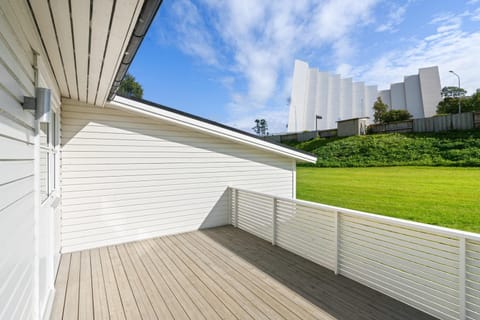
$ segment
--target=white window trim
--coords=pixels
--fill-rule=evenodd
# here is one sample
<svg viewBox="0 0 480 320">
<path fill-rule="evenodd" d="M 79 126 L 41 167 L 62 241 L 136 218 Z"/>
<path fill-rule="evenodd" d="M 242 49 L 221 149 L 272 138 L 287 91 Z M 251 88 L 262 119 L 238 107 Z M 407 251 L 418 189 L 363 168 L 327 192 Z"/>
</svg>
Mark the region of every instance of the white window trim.
<svg viewBox="0 0 480 320">
<path fill-rule="evenodd" d="M 51 110 L 50 120 L 48 128 L 48 145 L 45 147 L 39 144 L 39 152 L 47 151 L 48 167 L 47 177 L 48 182 L 47 189 L 47 196 L 42 200 L 42 193 L 39 191 L 40 202 L 42 206 L 51 204 L 58 196 L 59 192 L 59 172 L 60 168 L 59 164 L 60 158 L 59 154 L 60 152 L 60 122 L 59 111 L 53 108 Z M 40 129 L 40 122 L 39 127 Z"/>
</svg>

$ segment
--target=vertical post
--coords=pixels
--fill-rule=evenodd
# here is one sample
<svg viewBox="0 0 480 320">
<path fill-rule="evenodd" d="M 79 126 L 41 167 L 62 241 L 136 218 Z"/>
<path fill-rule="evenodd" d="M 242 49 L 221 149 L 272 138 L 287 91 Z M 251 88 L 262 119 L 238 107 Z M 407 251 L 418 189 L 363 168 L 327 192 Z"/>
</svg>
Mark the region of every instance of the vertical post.
<svg viewBox="0 0 480 320">
<path fill-rule="evenodd" d="M 459 305 L 459 319 L 463 320 L 466 319 L 466 239 L 463 237 L 459 239 Z"/>
<path fill-rule="evenodd" d="M 233 224 L 236 229 L 238 226 L 238 189 L 234 189 L 234 219 Z"/>
<path fill-rule="evenodd" d="M 334 239 L 335 249 L 334 253 L 335 267 L 334 271 L 335 275 L 338 275 L 340 271 L 339 251 L 340 249 L 340 232 L 339 227 L 340 212 L 336 210 L 335 214 L 334 225 Z"/>
<path fill-rule="evenodd" d="M 229 225 L 233 225 L 233 189 L 230 187 L 228 187 L 227 200 L 226 198 L 227 206 L 227 223 Z"/>
<path fill-rule="evenodd" d="M 272 219 L 272 245 L 276 245 L 276 241 L 277 225 L 277 218 L 276 220 L 277 212 L 277 200 L 274 196 L 273 198 L 273 202 Z"/>
</svg>

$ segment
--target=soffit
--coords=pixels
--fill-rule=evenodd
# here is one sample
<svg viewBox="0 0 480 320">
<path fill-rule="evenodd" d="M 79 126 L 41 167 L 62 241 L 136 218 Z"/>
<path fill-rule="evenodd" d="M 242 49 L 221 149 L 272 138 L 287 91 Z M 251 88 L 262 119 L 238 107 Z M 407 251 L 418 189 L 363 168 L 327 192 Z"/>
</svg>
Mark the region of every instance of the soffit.
<svg viewBox="0 0 480 320">
<path fill-rule="evenodd" d="M 101 106 L 105 104 L 113 82 L 142 8 L 144 0 L 96 0 L 92 1 L 78 0 L 29 0 L 29 4 L 39 32 L 50 64 L 63 97 L 94 105 Z"/>
</svg>

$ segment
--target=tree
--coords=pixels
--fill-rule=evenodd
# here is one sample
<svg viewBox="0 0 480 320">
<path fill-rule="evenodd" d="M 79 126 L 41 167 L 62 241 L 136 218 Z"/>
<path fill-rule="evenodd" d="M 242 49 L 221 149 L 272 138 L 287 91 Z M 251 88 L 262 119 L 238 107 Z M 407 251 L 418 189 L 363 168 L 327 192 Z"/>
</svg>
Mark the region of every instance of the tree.
<svg viewBox="0 0 480 320">
<path fill-rule="evenodd" d="M 117 93 L 124 96 L 131 97 L 142 98 L 143 96 L 143 90 L 142 86 L 138 83 L 132 75 L 127 73 L 121 82 L 118 90 Z"/>
<path fill-rule="evenodd" d="M 443 92 L 447 87 L 442 90 L 442 95 L 445 98 L 438 104 L 437 109 L 437 114 L 451 114 L 458 113 L 459 109 L 458 105 L 460 100 L 462 112 L 480 111 L 480 93 L 475 93 L 471 96 L 460 96 L 452 97 L 453 93 L 448 96 L 444 95 Z M 467 92 L 462 89 L 464 93 Z"/>
<path fill-rule="evenodd" d="M 377 123 L 382 123 L 384 114 L 386 113 L 388 109 L 388 105 L 387 105 L 382 101 L 381 97 L 377 97 L 377 99 L 373 106 L 374 112 L 374 122 Z"/>
<path fill-rule="evenodd" d="M 406 110 L 391 110 L 384 113 L 384 114 L 382 118 L 382 123 L 387 123 L 399 121 L 409 120 L 413 116 Z"/>
<path fill-rule="evenodd" d="M 379 123 L 388 123 L 398 121 L 403 121 L 412 118 L 412 115 L 406 110 L 392 110 L 388 111 L 388 105 L 384 103 L 379 96 L 373 106 L 374 112 L 374 122 L 378 124 Z"/>
<path fill-rule="evenodd" d="M 459 109 L 458 104 L 458 98 L 445 97 L 442 101 L 440 101 L 437 107 L 437 114 L 449 114 L 458 113 Z M 462 110 L 465 111 L 465 105 L 462 103 Z"/>
<path fill-rule="evenodd" d="M 259 135 L 263 136 L 268 135 L 268 125 L 266 120 L 264 119 L 256 119 L 255 121 L 256 125 L 251 129 L 258 135 Z"/>
<path fill-rule="evenodd" d="M 441 91 L 441 94 L 443 98 L 454 98 L 463 97 L 465 96 L 467 92 L 465 89 L 457 87 L 447 86 L 449 87 L 443 87 Z"/>
</svg>

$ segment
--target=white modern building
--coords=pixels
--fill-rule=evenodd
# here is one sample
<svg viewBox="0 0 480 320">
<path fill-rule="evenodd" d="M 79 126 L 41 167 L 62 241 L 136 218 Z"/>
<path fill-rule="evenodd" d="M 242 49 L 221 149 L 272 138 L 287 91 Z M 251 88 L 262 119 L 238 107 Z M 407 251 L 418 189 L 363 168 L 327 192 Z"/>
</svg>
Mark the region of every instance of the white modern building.
<svg viewBox="0 0 480 320">
<path fill-rule="evenodd" d="M 394 83 L 390 85 L 390 89 L 379 91 L 378 95 L 391 109 L 398 110 L 407 110 L 415 118 L 421 118 L 435 116 L 437 106 L 441 99 L 441 88 L 439 70 L 437 66 L 419 69 L 419 74 L 404 76 L 404 82 Z"/>
<path fill-rule="evenodd" d="M 342 78 L 337 74 L 330 74 L 326 72 L 322 72 L 315 68 L 310 68 L 306 62 L 296 60 L 294 70 L 290 109 L 288 125 L 288 132 L 312 131 L 316 129 L 320 130 L 336 128 L 337 121 L 351 118 L 368 117 L 373 117 L 372 107 L 377 95 L 377 86 L 373 86 L 366 85 L 362 82 L 353 82 L 351 78 Z"/>
<path fill-rule="evenodd" d="M 432 117 L 436 112 L 436 108 L 441 99 L 441 87 L 438 66 L 419 69 L 419 73 L 415 75 L 404 76 L 404 82 L 390 84 L 390 89 L 378 91 L 377 85 L 366 85 L 362 82 L 353 82 L 351 78 L 341 78 L 341 75 L 322 72 L 315 68 L 310 68 L 306 62 L 296 60 L 294 70 L 290 109 L 288 125 L 288 132 L 295 132 L 330 129 L 335 128 L 338 121 L 354 118 L 367 117 L 373 120 L 373 105 L 378 96 L 391 108 L 398 110 L 408 110 L 414 118 Z"/>
</svg>

